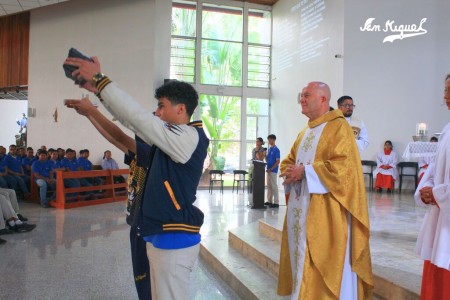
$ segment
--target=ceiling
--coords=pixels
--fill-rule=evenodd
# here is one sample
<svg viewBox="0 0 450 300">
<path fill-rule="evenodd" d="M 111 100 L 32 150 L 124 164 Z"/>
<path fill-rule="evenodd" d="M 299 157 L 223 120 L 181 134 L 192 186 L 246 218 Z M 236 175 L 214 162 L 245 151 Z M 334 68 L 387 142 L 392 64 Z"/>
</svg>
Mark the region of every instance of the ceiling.
<svg viewBox="0 0 450 300">
<path fill-rule="evenodd" d="M 51 5 L 68 1 L 70 0 L 0 0 L 0 17 L 3 16 L 22 12 L 45 6 Z M 252 3 L 267 5 L 273 6 L 278 0 L 245 0 Z M 241 0 L 242 3 L 244 0 Z"/>
<path fill-rule="evenodd" d="M 68 1 L 69 0 L 0 0 L 0 17 L 3 16 L 22 12 L 45 6 L 51 5 Z"/>
<path fill-rule="evenodd" d="M 15 87 L 8 87 L 0 88 L 0 100 L 4 99 L 5 100 L 28 100 L 28 87 L 26 86 L 17 86 Z"/>
<path fill-rule="evenodd" d="M 65 2 L 71 0 L 0 0 L 0 17 L 13 14 L 20 13 L 24 11 L 29 11 L 41 7 L 60 3 Z M 4 87 L 0 88 L 0 99 L 22 100 L 26 100 L 28 98 L 27 87 L 23 86 L 24 87 Z M 241 2 L 248 1 L 249 3 L 253 3 L 272 6 L 279 0 L 235 0 Z"/>
</svg>

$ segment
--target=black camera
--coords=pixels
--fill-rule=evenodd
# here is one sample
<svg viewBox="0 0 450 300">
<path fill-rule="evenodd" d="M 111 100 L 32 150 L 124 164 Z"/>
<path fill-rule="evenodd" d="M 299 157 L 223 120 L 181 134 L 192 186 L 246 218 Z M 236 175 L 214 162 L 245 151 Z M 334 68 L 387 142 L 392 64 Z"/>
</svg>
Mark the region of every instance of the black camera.
<svg viewBox="0 0 450 300">
<path fill-rule="evenodd" d="M 71 65 L 65 64 L 63 64 L 63 68 L 66 76 L 67 77 L 71 79 L 78 85 L 83 85 L 86 81 L 84 80 L 78 81 L 78 79 L 73 77 L 72 74 L 77 68 L 77 67 Z M 93 62 L 93 60 L 76 49 L 74 48 L 70 48 L 68 55 L 68 57 L 79 58 Z"/>
</svg>

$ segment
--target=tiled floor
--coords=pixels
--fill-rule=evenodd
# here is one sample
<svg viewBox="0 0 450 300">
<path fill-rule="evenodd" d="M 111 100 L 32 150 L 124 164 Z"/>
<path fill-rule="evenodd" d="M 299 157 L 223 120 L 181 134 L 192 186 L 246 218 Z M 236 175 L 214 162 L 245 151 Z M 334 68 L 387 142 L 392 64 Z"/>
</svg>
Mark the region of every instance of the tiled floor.
<svg viewBox="0 0 450 300">
<path fill-rule="evenodd" d="M 44 209 L 35 204 L 21 203 L 22 213 L 38 226 L 30 233 L 6 235 L 0 237 L 9 241 L 0 247 L 0 299 L 136 299 L 131 269 L 128 237 L 129 227 L 125 224 L 123 203 L 116 203 L 66 210 Z M 411 192 L 402 194 L 368 194 L 372 236 L 371 241 L 373 267 L 410 285 L 412 290 L 420 289 L 420 281 L 422 262 L 414 256 L 412 251 L 425 210 L 415 206 Z M 216 191 L 211 195 L 205 190 L 199 190 L 197 204 L 205 214 L 205 222 L 201 232 L 205 240 L 209 236 L 226 232 L 231 229 L 253 222 L 268 215 L 278 215 L 279 209 L 253 210 L 247 206 L 248 198 L 247 193 L 234 194 L 229 190 L 225 190 L 223 195 Z M 236 295 L 214 274 L 200 260 L 193 274 L 189 299 L 237 299 Z"/>
</svg>

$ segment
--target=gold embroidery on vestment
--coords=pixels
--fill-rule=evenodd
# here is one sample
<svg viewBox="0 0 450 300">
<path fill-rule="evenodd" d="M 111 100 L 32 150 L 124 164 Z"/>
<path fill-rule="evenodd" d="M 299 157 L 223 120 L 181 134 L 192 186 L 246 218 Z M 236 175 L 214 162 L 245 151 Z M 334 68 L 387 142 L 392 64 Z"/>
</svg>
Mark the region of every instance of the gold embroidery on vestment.
<svg viewBox="0 0 450 300">
<path fill-rule="evenodd" d="M 302 149 L 304 152 L 308 152 L 311 148 L 312 150 L 312 146 L 315 139 L 315 136 L 312 130 L 311 130 L 306 138 L 304 143 L 302 147 Z"/>
</svg>

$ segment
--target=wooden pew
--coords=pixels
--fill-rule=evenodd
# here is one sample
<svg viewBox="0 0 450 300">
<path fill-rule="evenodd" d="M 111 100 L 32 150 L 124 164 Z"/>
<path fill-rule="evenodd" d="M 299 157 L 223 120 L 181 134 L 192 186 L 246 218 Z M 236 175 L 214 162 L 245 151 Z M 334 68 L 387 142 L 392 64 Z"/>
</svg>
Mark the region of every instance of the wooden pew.
<svg viewBox="0 0 450 300">
<path fill-rule="evenodd" d="M 65 172 L 61 170 L 56 171 L 56 200 L 48 202 L 52 207 L 64 209 L 87 206 L 126 200 L 127 195 L 126 194 L 127 183 L 114 183 L 114 176 L 129 175 L 129 169 L 119 169 L 117 170 L 99 170 L 87 171 Z M 87 187 L 71 188 L 64 188 L 64 179 L 77 178 L 91 178 L 93 177 L 100 177 L 104 179 L 105 183 L 101 185 L 95 185 Z M 34 176 L 32 174 L 31 181 L 31 201 L 34 202 L 39 203 L 39 188 L 35 182 Z M 85 196 L 80 194 L 81 192 L 95 191 L 95 199 L 87 200 Z M 77 196 L 69 198 L 66 194 L 77 194 Z"/>
</svg>

